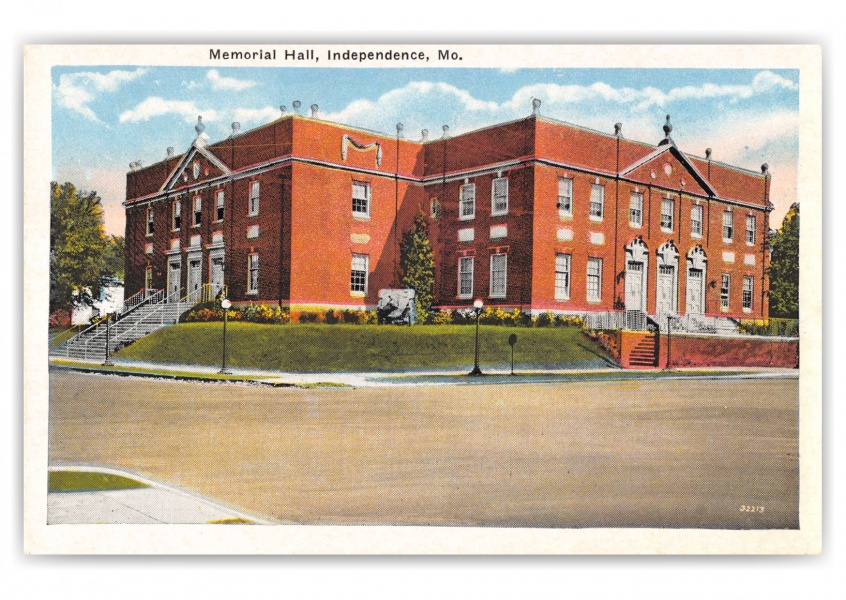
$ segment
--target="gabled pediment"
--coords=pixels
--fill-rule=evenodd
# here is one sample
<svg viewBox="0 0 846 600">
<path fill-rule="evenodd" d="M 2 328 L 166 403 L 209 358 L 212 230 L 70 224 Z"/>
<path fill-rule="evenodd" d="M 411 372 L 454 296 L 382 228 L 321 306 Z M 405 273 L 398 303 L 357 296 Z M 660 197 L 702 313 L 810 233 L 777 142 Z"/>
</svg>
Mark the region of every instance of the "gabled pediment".
<svg viewBox="0 0 846 600">
<path fill-rule="evenodd" d="M 231 171 L 228 166 L 210 151 L 201 141 L 197 140 L 170 174 L 160 191 L 167 191 L 207 180 L 215 179 L 224 176 L 231 176 Z"/>
<path fill-rule="evenodd" d="M 707 180 L 690 160 L 671 142 L 659 146 L 656 150 L 622 170 L 620 174 L 624 178 L 671 189 L 682 190 L 689 193 L 707 196 L 717 196 L 716 192 Z"/>
</svg>

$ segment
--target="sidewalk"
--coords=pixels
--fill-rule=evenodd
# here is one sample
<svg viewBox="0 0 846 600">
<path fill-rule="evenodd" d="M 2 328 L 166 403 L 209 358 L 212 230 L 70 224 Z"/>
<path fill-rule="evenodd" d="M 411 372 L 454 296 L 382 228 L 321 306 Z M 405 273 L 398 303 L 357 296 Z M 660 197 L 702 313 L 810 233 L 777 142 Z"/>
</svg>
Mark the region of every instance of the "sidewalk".
<svg viewBox="0 0 846 600">
<path fill-rule="evenodd" d="M 47 525 L 64 524 L 271 524 L 271 522 L 233 509 L 196 494 L 157 482 L 135 474 L 113 468 L 68 465 L 49 467 L 50 472 L 64 471 L 92 473 L 124 477 L 137 482 L 140 486 L 127 489 L 109 489 L 66 491 L 49 491 L 47 499 Z"/>
<path fill-rule="evenodd" d="M 550 383 L 567 381 L 660 379 L 697 378 L 799 378 L 799 369 L 752 367 L 707 367 L 642 370 L 614 368 L 610 367 L 555 369 L 522 365 L 511 375 L 510 368 L 482 367 L 484 377 L 467 377 L 468 368 L 362 373 L 340 372 L 306 373 L 294 373 L 231 368 L 227 374 L 221 375 L 217 366 L 174 364 L 133 361 L 114 357 L 114 366 L 106 367 L 99 361 L 51 359 L 51 367 L 84 372 L 210 382 L 229 382 L 259 384 L 277 387 L 375 387 L 401 385 L 409 386 L 430 385 L 462 385 L 524 383 Z"/>
</svg>

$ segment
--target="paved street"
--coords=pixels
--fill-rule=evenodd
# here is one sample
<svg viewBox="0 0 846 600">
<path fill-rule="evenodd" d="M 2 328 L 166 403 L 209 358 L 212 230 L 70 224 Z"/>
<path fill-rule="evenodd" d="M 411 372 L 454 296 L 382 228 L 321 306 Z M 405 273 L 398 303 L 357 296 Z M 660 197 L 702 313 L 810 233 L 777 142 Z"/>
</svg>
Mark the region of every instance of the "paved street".
<svg viewBox="0 0 846 600">
<path fill-rule="evenodd" d="M 306 523 L 437 524 L 559 527 L 610 526 L 740 528 L 785 528 L 798 526 L 798 380 L 789 378 L 748 380 L 705 379 L 491 385 L 295 389 L 242 384 L 200 383 L 51 371 L 50 463 L 91 463 L 127 469 L 278 521 Z"/>
</svg>

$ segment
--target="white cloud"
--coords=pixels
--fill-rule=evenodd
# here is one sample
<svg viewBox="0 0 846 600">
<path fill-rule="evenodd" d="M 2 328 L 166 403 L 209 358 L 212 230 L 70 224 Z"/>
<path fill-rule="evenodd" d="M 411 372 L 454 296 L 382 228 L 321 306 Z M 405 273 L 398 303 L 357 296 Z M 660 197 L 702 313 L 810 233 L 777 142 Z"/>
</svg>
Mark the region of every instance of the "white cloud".
<svg viewBox="0 0 846 600">
<path fill-rule="evenodd" d="M 132 71 L 116 70 L 105 73 L 87 72 L 69 73 L 59 76 L 59 84 L 53 86 L 54 98 L 59 105 L 74 111 L 93 121 L 100 121 L 89 105 L 101 92 L 111 93 L 117 91 L 121 84 L 129 82 L 140 77 L 146 73 L 146 69 L 139 68 Z"/>
<path fill-rule="evenodd" d="M 175 114 L 183 116 L 186 122 L 191 123 L 196 122 L 197 116 L 202 115 L 204 120 L 213 121 L 218 119 L 217 111 L 210 109 L 200 109 L 195 103 L 188 101 L 168 100 L 153 96 L 146 99 L 133 108 L 122 113 L 119 117 L 120 122 L 132 122 L 147 121 L 154 117 L 170 114 Z"/>
<path fill-rule="evenodd" d="M 235 78 L 222 77 L 216 69 L 210 69 L 207 74 L 207 78 L 211 83 L 212 87 L 217 90 L 241 90 L 248 89 L 257 85 L 255 81 L 235 79 Z"/>
<path fill-rule="evenodd" d="M 264 124 L 273 121 L 281 116 L 280 109 L 269 106 L 262 108 L 255 109 L 247 108 L 237 108 L 234 112 L 234 120 L 244 125 L 250 123 Z"/>
</svg>

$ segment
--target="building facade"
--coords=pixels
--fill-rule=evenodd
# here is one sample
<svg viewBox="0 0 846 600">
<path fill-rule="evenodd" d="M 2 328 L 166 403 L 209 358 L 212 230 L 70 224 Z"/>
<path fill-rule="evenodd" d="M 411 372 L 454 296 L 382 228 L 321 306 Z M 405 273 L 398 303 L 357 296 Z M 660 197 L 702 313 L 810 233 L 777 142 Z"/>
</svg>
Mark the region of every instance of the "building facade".
<svg viewBox="0 0 846 600">
<path fill-rule="evenodd" d="M 317 118 L 288 114 L 265 126 L 241 134 L 234 123 L 231 137 L 211 145 L 205 141 L 200 120 L 197 139 L 186 153 L 143 168 L 136 165 L 126 178 L 127 295 L 143 289 L 164 289 L 172 296 L 196 294 L 206 284 L 226 287 L 233 302 L 279 303 L 296 311 L 336 308 L 373 308 L 380 289 L 396 285 L 401 240 L 419 210 L 427 212 L 436 262 L 435 305 L 442 308 L 468 307 L 479 297 L 489 306 L 570 314 L 627 310 L 656 315 L 703 315 L 738 318 L 767 318 L 767 243 L 770 177 L 765 164 L 759 174 L 712 160 L 709 149 L 704 159 L 683 153 L 672 140 L 669 116 L 657 146 L 624 138 L 619 123 L 610 135 L 543 117 L 535 100 L 531 116 L 451 137 L 446 126 L 440 139 L 405 140 L 400 124 L 394 137 L 324 121 Z"/>
</svg>

